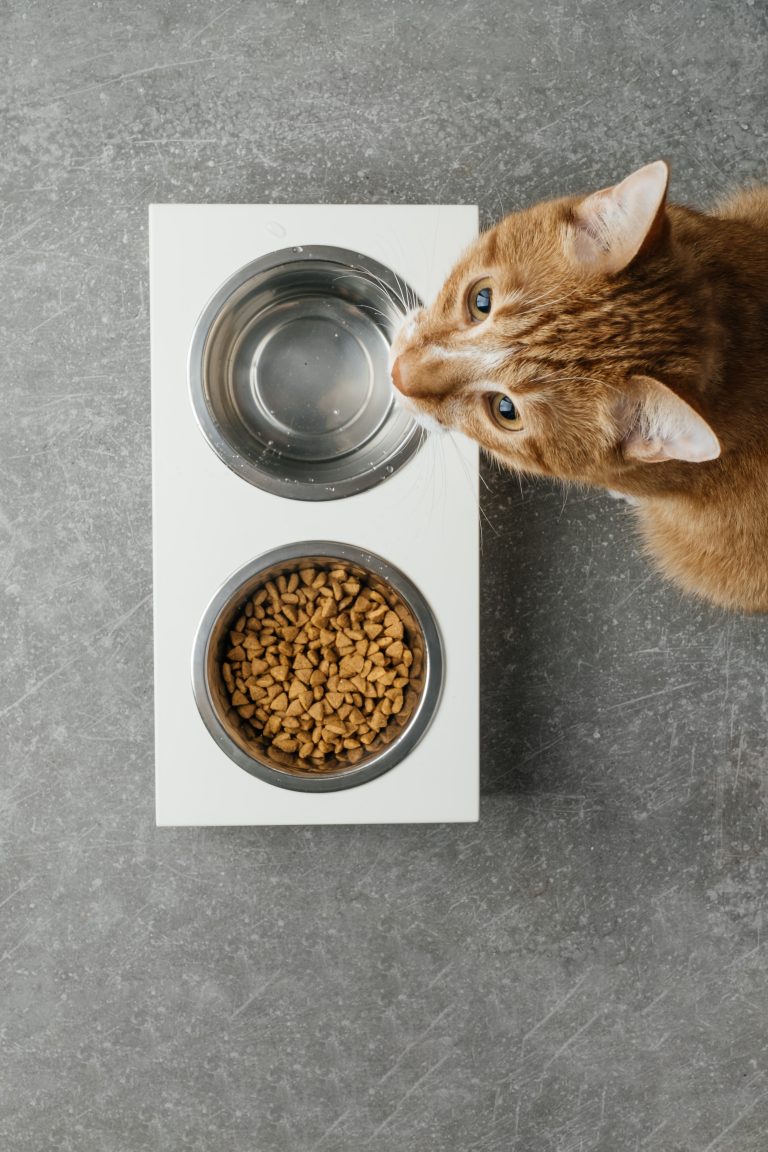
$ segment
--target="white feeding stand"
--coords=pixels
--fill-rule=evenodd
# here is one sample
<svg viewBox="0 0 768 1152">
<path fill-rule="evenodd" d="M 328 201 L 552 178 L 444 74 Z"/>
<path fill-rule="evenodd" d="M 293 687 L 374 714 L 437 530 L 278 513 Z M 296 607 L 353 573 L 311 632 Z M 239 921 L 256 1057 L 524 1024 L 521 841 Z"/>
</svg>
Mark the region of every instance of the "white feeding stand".
<svg viewBox="0 0 768 1152">
<path fill-rule="evenodd" d="M 373 489 L 340 499 L 315 502 L 293 500 L 261 490 L 234 473 L 215 454 L 196 423 L 189 392 L 188 354 L 197 319 L 216 290 L 242 266 L 277 249 L 315 245 L 345 248 L 370 256 L 394 271 L 426 301 L 432 298 L 458 255 L 477 234 L 477 209 L 469 206 L 153 205 L 150 210 L 155 677 L 156 812 L 158 825 L 334 824 L 473 821 L 478 818 L 478 466 L 476 446 L 460 438 L 434 437 L 401 468 Z M 320 539 L 350 544 L 376 553 L 410 577 L 431 606 L 443 640 L 445 675 L 442 697 L 433 721 L 419 744 L 389 772 L 356 788 L 326 793 L 305 793 L 276 787 L 246 773 L 217 746 L 196 710 L 191 681 L 192 646 L 203 612 L 218 589 L 233 572 L 265 551 L 290 543 Z"/>
</svg>

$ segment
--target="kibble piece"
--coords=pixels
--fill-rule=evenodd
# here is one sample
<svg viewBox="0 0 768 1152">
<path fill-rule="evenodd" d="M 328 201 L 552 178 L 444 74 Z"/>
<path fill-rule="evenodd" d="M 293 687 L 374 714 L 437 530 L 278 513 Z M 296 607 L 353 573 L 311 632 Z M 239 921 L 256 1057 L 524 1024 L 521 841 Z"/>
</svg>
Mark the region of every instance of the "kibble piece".
<svg viewBox="0 0 768 1152">
<path fill-rule="evenodd" d="M 281 717 L 278 715 L 272 714 L 265 723 L 264 731 L 267 736 L 275 735 L 280 730 L 281 724 Z"/>
<path fill-rule="evenodd" d="M 319 724 L 324 718 L 325 714 L 321 700 L 314 702 L 308 710 L 310 716 L 312 716 Z"/>
<path fill-rule="evenodd" d="M 286 734 L 280 733 L 275 738 L 273 742 L 276 747 L 285 752 L 293 752 L 297 750 L 298 744 L 296 740 Z"/>
</svg>

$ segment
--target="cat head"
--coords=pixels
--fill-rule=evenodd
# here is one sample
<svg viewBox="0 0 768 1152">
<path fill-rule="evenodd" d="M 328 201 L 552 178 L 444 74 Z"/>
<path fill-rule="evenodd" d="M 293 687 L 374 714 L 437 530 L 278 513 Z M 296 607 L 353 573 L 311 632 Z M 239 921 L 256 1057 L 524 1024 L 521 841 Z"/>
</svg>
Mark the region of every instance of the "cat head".
<svg viewBox="0 0 768 1152">
<path fill-rule="evenodd" d="M 639 467 L 676 459 L 696 464 L 719 456 L 719 441 L 699 411 L 663 379 L 696 379 L 695 349 L 700 342 L 699 319 L 685 292 L 671 237 L 666 205 L 668 166 L 660 161 L 643 167 L 615 186 L 584 197 L 546 202 L 507 217 L 477 239 L 456 265 L 431 306 L 411 312 L 394 341 L 390 363 L 393 382 L 404 406 L 428 426 L 457 429 L 474 439 L 503 464 L 522 471 L 615 486 Z"/>
</svg>

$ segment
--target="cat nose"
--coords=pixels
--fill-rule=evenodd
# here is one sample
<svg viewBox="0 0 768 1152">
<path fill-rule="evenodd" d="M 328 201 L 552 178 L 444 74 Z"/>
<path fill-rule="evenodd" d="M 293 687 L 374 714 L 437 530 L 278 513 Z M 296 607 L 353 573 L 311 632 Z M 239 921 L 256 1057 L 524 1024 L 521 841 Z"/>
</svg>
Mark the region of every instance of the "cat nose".
<svg viewBox="0 0 768 1152">
<path fill-rule="evenodd" d="M 408 365 L 410 357 L 407 353 L 403 353 L 397 357 L 392 366 L 391 371 L 392 380 L 395 388 L 407 397 L 412 389 L 413 381 L 412 364 Z"/>
<path fill-rule="evenodd" d="M 391 378 L 396 389 L 403 392 L 405 391 L 402 381 L 402 368 L 401 364 L 402 356 L 399 356 L 394 362 L 391 369 Z"/>
</svg>

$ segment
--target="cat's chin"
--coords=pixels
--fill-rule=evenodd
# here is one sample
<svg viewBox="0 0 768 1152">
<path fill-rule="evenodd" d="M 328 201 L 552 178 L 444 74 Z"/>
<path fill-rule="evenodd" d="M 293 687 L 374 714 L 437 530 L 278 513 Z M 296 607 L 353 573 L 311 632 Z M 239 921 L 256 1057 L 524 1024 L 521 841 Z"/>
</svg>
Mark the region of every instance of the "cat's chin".
<svg viewBox="0 0 768 1152">
<path fill-rule="evenodd" d="M 423 428 L 432 435 L 443 435 L 449 430 L 432 417 L 426 414 L 414 411 L 411 414 L 418 425 Z"/>
<path fill-rule="evenodd" d="M 407 397 L 396 391 L 396 404 L 411 416 L 418 425 L 427 431 L 432 434 L 440 434 L 444 433 L 448 430 L 431 416 L 423 412 Z"/>
</svg>

